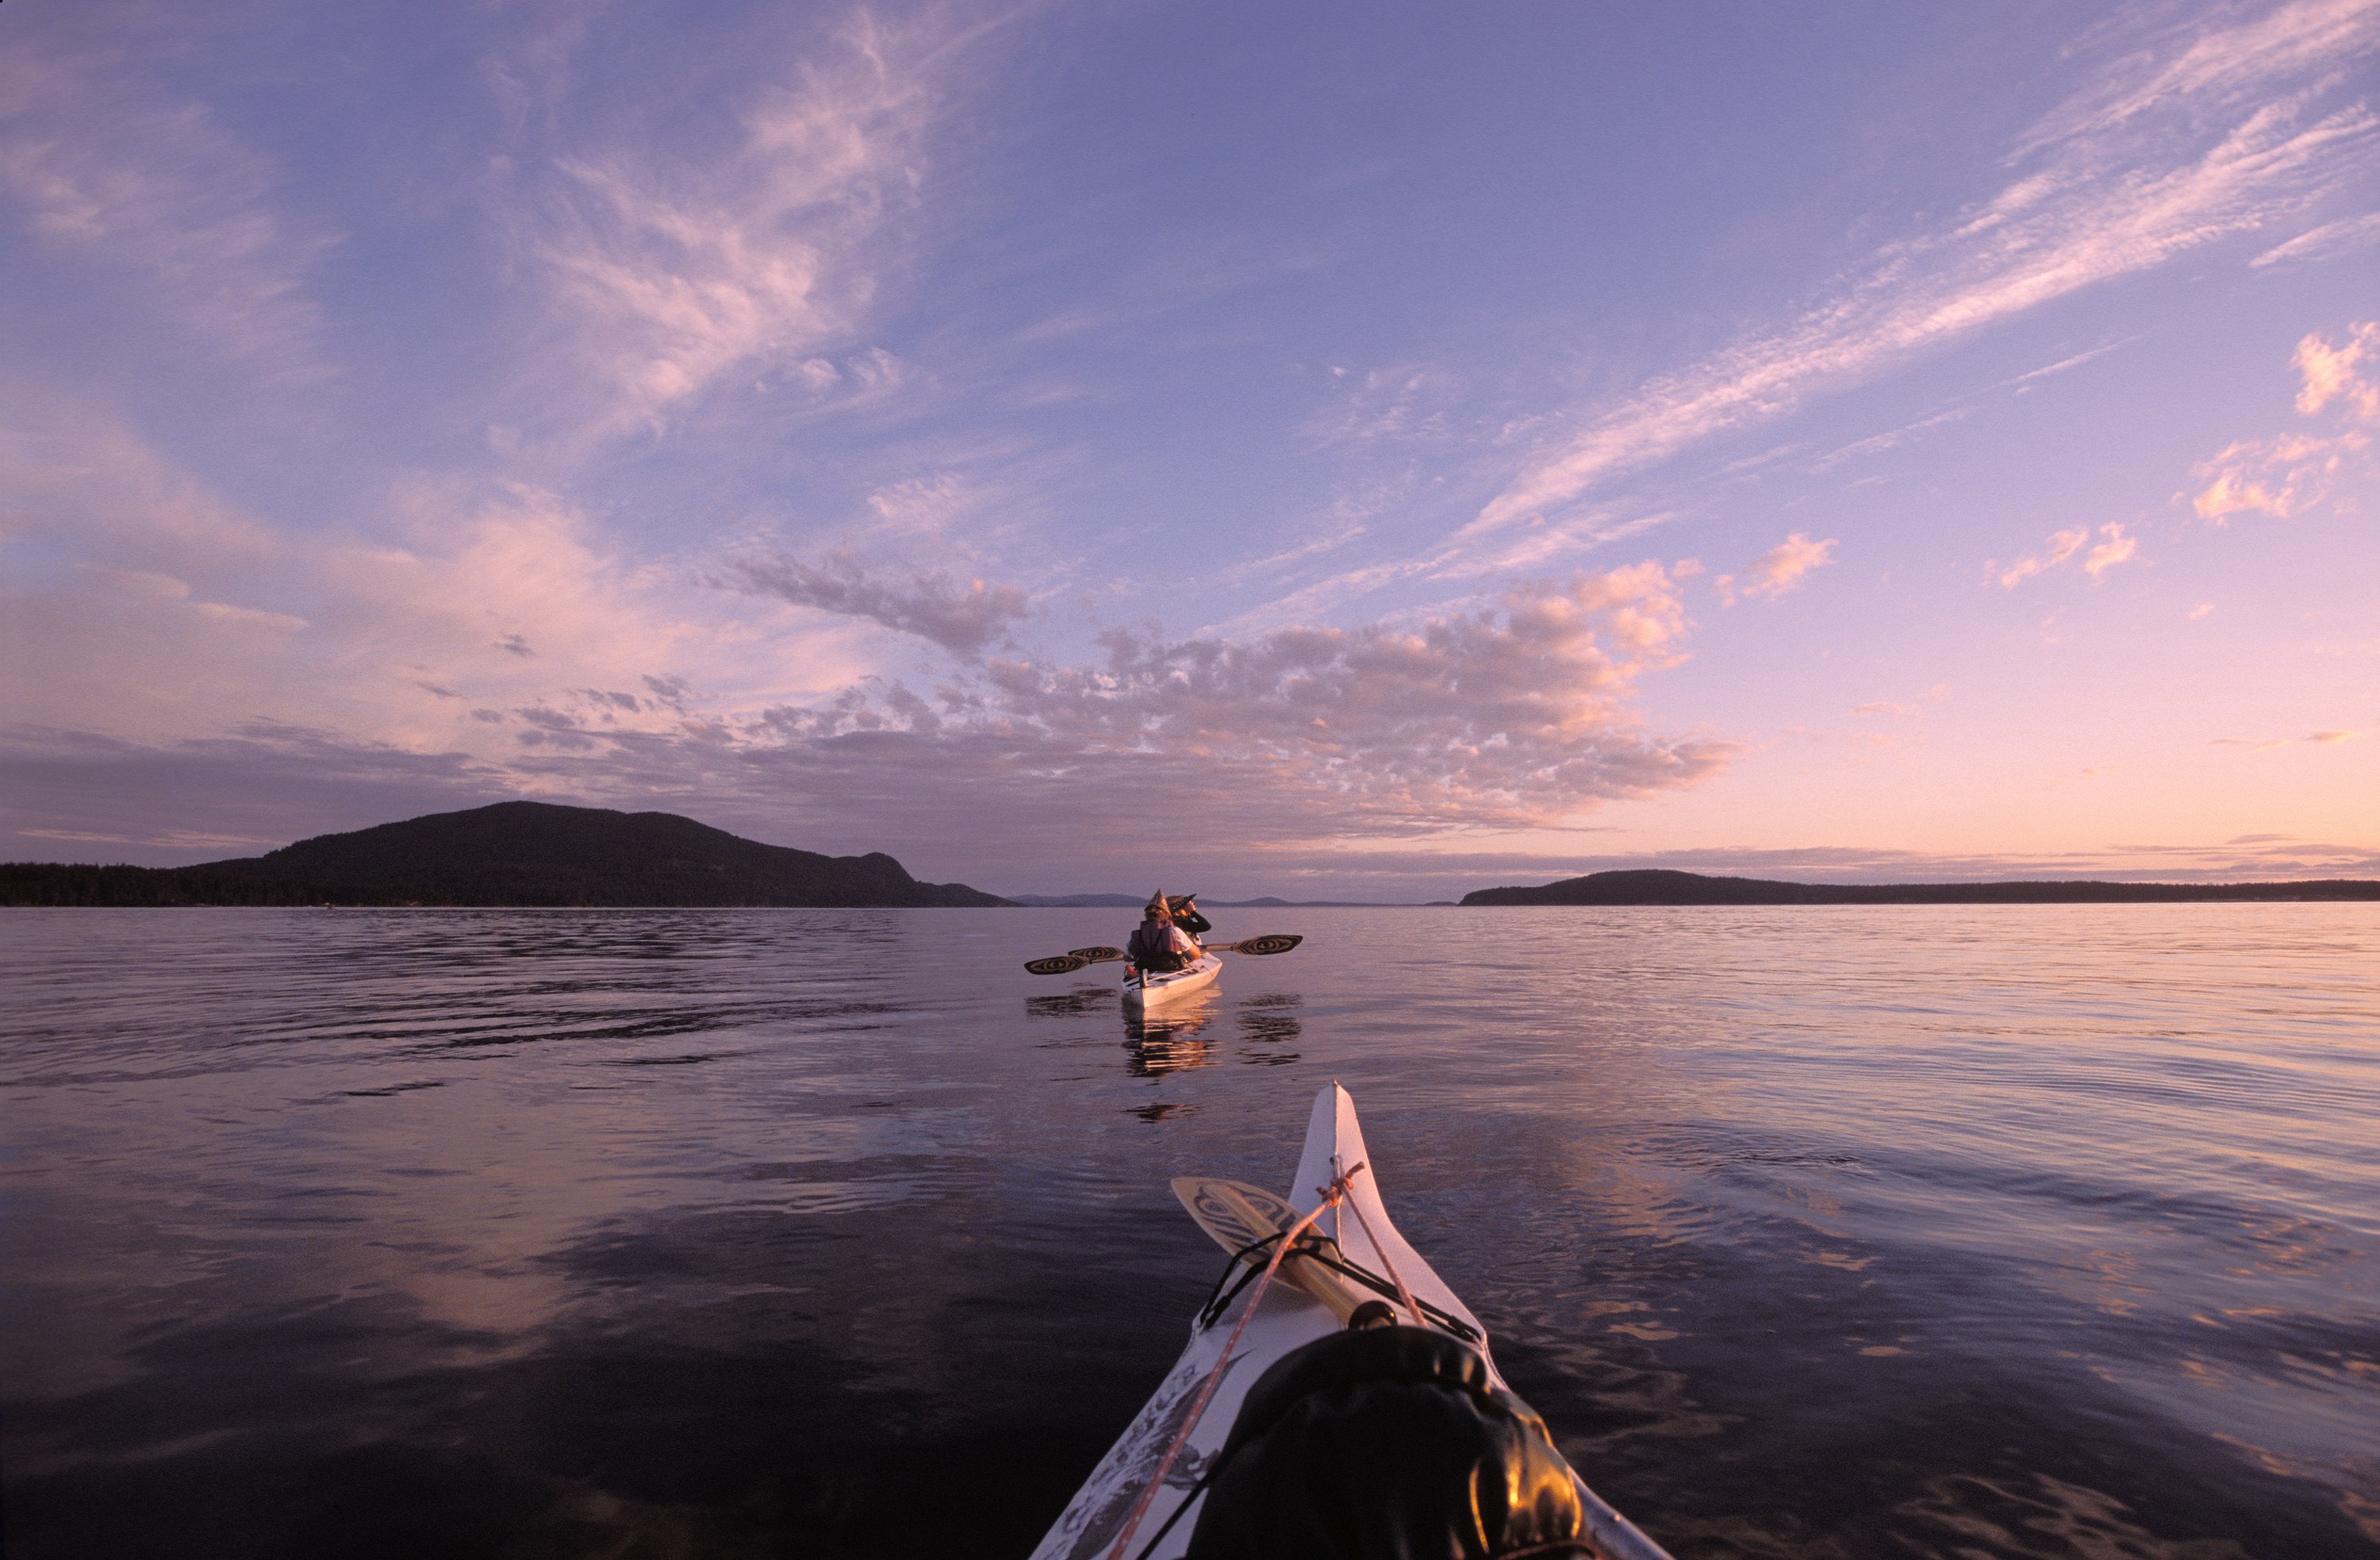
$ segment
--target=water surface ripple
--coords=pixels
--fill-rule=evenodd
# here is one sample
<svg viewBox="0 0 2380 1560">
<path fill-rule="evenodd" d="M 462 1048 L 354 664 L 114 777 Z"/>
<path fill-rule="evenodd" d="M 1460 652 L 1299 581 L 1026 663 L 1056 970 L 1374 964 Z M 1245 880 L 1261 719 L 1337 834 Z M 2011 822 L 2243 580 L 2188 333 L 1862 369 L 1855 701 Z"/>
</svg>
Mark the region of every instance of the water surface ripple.
<svg viewBox="0 0 2380 1560">
<path fill-rule="evenodd" d="M 1505 1369 L 1597 1487 L 1682 1555 L 2223 1557 L 2380 1554 L 2380 916 L 2363 905 L 1228 911 L 1220 932 L 1305 932 L 1293 955 L 1231 963 L 1219 992 L 1174 1022 L 1129 1024 L 1103 971 L 1035 981 L 1020 961 L 1124 932 L 1113 911 L 7 911 L 0 924 L 0 1436 L 12 1556 L 1021 1556 L 1170 1363 L 1218 1261 L 1166 1188 L 1193 1171 L 1285 1186 L 1312 1091 L 1335 1077 L 1354 1091 L 1399 1223 L 1489 1325 Z"/>
</svg>

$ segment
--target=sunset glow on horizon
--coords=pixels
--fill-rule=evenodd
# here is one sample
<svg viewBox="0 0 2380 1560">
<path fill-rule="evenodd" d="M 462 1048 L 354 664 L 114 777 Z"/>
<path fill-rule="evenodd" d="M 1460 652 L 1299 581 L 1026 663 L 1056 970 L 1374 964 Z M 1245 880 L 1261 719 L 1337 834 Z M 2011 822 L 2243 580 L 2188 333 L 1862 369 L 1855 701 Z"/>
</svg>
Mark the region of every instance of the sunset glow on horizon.
<svg viewBox="0 0 2380 1560">
<path fill-rule="evenodd" d="M 177 865 L 508 797 L 678 812 L 771 844 L 895 854 L 917 876 L 1012 894 L 1125 889 L 1391 900 L 1633 865 L 1810 879 L 2380 877 L 2380 0 L 2096 6 L 1733 7 L 776 6 L 696 0 L 648 6 L 83 7 L 0 16 L 0 248 L 9 274 L 0 372 L 0 856 Z"/>
</svg>

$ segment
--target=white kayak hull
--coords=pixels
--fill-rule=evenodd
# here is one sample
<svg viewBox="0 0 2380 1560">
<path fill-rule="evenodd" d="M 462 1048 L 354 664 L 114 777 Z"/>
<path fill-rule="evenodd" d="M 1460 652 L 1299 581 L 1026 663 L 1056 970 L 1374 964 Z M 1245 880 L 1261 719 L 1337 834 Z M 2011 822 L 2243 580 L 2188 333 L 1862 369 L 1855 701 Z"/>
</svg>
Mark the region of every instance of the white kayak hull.
<svg viewBox="0 0 2380 1560">
<path fill-rule="evenodd" d="M 1123 1000 L 1126 1011 L 1145 1013 L 1177 1002 L 1197 992 L 1210 988 L 1220 975 L 1222 962 L 1219 956 L 1206 953 L 1196 961 L 1177 971 L 1161 973 L 1129 971 L 1123 984 Z"/>
<path fill-rule="evenodd" d="M 1367 1167 L 1353 1178 L 1347 1200 L 1361 1206 L 1360 1220 L 1342 1204 L 1323 1214 L 1313 1227 L 1336 1240 L 1346 1261 L 1377 1274 L 1395 1273 L 1423 1306 L 1470 1336 L 1500 1386 L 1484 1327 L 1398 1231 L 1384 1210 L 1350 1095 L 1334 1082 L 1318 1094 L 1288 1201 L 1302 1214 L 1315 1208 L 1324 1188 L 1342 1170 Z M 1185 1420 L 1246 1302 L 1244 1298 L 1202 1329 L 1194 1324 L 1189 1345 L 1146 1407 L 1125 1430 L 1033 1553 L 1033 1560 L 1106 1560 L 1155 1469 Z M 1188 1498 L 1226 1440 L 1247 1391 L 1270 1365 L 1288 1352 L 1338 1331 L 1341 1324 L 1324 1303 L 1284 1283 L 1266 1290 L 1238 1339 L 1238 1350 L 1132 1536 L 1127 1557 L 1177 1560 L 1188 1550 L 1196 1513 L 1184 1513 L 1151 1549 L 1148 1545 Z M 1670 1560 L 1668 1554 L 1581 1483 L 1579 1489 L 1593 1539 L 1612 1560 Z"/>
</svg>

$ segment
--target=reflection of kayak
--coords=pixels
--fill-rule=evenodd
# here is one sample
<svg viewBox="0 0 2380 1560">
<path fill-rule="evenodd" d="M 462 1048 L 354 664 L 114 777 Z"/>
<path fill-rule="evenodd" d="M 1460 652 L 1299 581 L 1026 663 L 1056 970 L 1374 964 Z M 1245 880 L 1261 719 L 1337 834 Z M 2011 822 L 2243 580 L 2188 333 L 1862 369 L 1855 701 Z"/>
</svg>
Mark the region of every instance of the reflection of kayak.
<svg viewBox="0 0 2380 1560">
<path fill-rule="evenodd" d="M 1318 1094 L 1288 1202 L 1253 1187 L 1186 1176 L 1174 1188 L 1208 1232 L 1229 1245 L 1242 1238 L 1231 1231 L 1282 1230 L 1320 1202 L 1319 1189 L 1346 1175 L 1346 1200 L 1318 1216 L 1311 1230 L 1335 1243 L 1335 1274 L 1301 1256 L 1290 1258 L 1247 1315 L 1249 1286 L 1228 1286 L 1255 1274 L 1236 1262 L 1193 1328 L 1188 1346 L 1153 1396 L 1103 1458 L 1034 1552 L 1033 1560 L 1107 1560 L 1131 1523 L 1125 1560 L 1178 1560 L 1188 1552 L 1203 1511 L 1233 1495 L 1249 1444 L 1237 1444 L 1220 1479 L 1217 1464 L 1253 1387 L 1282 1357 L 1300 1350 L 1300 1359 L 1269 1376 L 1253 1420 L 1264 1420 L 1288 1382 L 1309 1373 L 1317 1345 L 1378 1356 L 1374 1343 L 1468 1360 L 1495 1393 L 1510 1394 L 1488 1359 L 1486 1333 L 1473 1314 L 1392 1226 L 1378 1194 L 1351 1097 L 1334 1082 Z M 1535 1469 L 1565 1498 L 1534 1503 L 1539 1514 L 1563 1507 L 1566 1542 L 1526 1544 L 1530 1553 L 1583 1556 L 1591 1550 L 1612 1560 L 1670 1560 L 1665 1552 L 1588 1489 L 1547 1441 Z M 1378 1297 L 1406 1324 L 1416 1308 L 1427 1324 L 1360 1331 L 1342 1326 L 1345 1314 L 1360 1328 Z M 1162 1488 L 1134 1518 L 1144 1492 L 1162 1464 Z M 1184 1438 L 1182 1433 L 1211 1376 L 1213 1392 Z M 1311 1489 L 1305 1464 L 1286 1483 L 1291 1490 Z M 1344 1427 L 1344 1395 L 1323 1419 Z M 1329 1505 L 1285 1516 L 1293 1529 Z M 1233 1352 L 1219 1377 L 1215 1371 L 1226 1347 Z M 1534 1424 L 1536 1416 L 1506 1396 Z"/>
<path fill-rule="evenodd" d="M 1211 986 L 1220 972 L 1221 961 L 1216 955 L 1207 954 L 1178 971 L 1160 972 L 1127 971 L 1123 986 L 1123 998 L 1126 1011 L 1147 1011 Z"/>
</svg>

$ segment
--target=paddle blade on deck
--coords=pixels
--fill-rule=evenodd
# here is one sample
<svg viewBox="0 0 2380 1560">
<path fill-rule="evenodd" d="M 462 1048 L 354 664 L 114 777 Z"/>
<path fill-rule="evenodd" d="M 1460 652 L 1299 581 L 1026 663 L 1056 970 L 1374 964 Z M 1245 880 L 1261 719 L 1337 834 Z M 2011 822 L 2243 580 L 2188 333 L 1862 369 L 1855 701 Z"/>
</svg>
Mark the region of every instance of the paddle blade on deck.
<svg viewBox="0 0 2380 1560">
<path fill-rule="evenodd" d="M 1184 1176 L 1171 1182 L 1173 1191 L 1196 1223 L 1226 1249 L 1257 1269 L 1270 1261 L 1271 1247 L 1250 1250 L 1258 1243 L 1287 1232 L 1302 1216 L 1284 1200 L 1260 1188 L 1215 1177 Z M 1327 1267 L 1294 1251 L 1281 1262 L 1281 1279 L 1324 1303 L 1342 1324 L 1369 1298 Z M 1326 1237 L 1310 1232 L 1300 1243 L 1311 1242 L 1335 1255 L 1335 1246 Z"/>
</svg>

